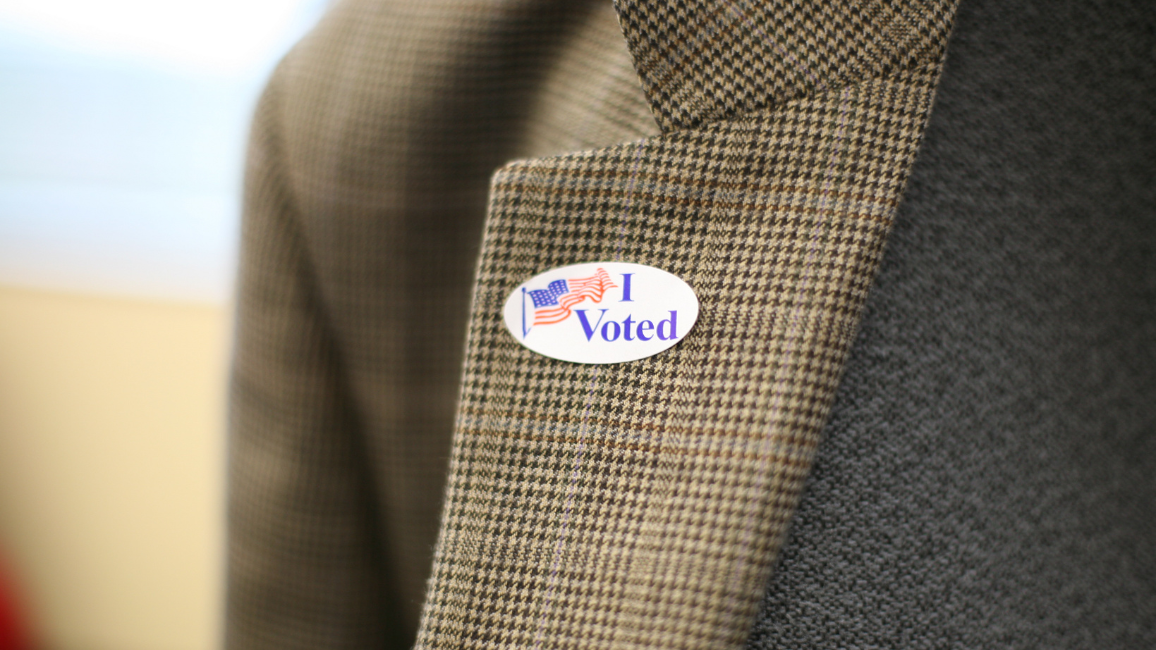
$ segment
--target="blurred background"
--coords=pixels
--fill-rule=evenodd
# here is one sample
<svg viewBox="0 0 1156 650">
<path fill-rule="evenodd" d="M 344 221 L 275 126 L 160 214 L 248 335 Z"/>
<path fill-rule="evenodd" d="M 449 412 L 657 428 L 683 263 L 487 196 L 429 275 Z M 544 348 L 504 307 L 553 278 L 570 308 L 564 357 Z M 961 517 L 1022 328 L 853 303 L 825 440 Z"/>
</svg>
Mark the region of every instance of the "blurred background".
<svg viewBox="0 0 1156 650">
<path fill-rule="evenodd" d="M 41 647 L 64 650 L 195 650 L 217 647 L 223 602 L 224 400 L 244 146 L 250 114 L 264 80 L 277 60 L 321 16 L 326 0 L 0 0 L 0 582 L 8 584 Z"/>
</svg>

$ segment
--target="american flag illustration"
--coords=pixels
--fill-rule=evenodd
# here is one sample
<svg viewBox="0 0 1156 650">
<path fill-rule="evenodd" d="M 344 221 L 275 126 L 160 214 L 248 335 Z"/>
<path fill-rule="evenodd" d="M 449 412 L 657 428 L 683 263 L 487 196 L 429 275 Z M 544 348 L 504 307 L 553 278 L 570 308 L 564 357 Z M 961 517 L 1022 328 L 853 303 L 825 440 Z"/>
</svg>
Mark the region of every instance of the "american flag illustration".
<svg viewBox="0 0 1156 650">
<path fill-rule="evenodd" d="M 548 284 L 546 289 L 539 289 L 527 291 L 533 303 L 534 315 L 532 326 L 560 323 L 570 316 L 572 307 L 589 298 L 595 303 L 600 302 L 608 289 L 618 287 L 611 280 L 609 274 L 602 268 L 598 268 L 593 276 L 585 278 L 556 280 Z"/>
</svg>

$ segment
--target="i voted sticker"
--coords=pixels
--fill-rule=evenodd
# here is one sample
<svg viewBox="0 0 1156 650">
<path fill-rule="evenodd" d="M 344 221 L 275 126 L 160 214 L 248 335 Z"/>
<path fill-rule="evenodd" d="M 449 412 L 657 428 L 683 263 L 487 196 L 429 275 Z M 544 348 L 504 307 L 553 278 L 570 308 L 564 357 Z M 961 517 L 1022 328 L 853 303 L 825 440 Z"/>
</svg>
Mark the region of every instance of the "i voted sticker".
<svg viewBox="0 0 1156 650">
<path fill-rule="evenodd" d="M 654 355 L 675 345 L 690 332 L 698 317 L 699 305 L 693 290 L 677 276 L 653 267 L 638 264 L 615 262 L 592 262 L 559 267 L 534 276 L 511 292 L 504 308 L 504 320 L 513 337 L 529 349 L 548 357 L 576 363 L 605 364 L 633 361 Z"/>
</svg>

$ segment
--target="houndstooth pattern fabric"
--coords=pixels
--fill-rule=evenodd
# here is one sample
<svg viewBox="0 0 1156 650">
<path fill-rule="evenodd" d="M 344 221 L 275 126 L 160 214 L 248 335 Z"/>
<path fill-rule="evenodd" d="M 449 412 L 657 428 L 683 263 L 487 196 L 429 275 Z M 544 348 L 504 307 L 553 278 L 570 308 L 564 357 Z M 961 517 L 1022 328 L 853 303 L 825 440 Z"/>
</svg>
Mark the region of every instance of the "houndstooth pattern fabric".
<svg viewBox="0 0 1156 650">
<path fill-rule="evenodd" d="M 694 127 L 702 123 L 769 106 L 858 79 L 877 77 L 936 58 L 943 50 L 955 10 L 952 2 L 908 0 L 878 0 L 866 2 L 717 0 L 712 2 L 632 0 L 616 0 L 624 32 L 635 55 L 635 64 L 657 120 L 663 130 Z"/>
<path fill-rule="evenodd" d="M 742 646 L 825 422 L 853 333 L 924 126 L 942 54 L 944 27 L 936 48 L 914 38 L 922 56 L 909 66 L 840 86 L 836 67 L 824 89 L 718 121 L 621 146 L 508 164 L 494 176 L 475 294 L 445 513 L 417 647 L 421 648 L 732 648 Z M 687 280 L 701 300 L 701 317 L 690 335 L 667 353 L 625 365 L 591 366 L 551 360 L 521 347 L 505 330 L 501 309 L 508 294 L 527 278 L 556 266 L 600 260 L 624 261 L 656 266 Z M 634 38 L 635 60 L 646 62 L 655 40 Z M 859 42 L 834 29 L 832 51 Z M 746 49 L 737 57 L 758 69 L 762 51 Z M 663 123 L 667 101 L 652 89 L 651 100 Z M 922 14 L 910 7 L 897 21 L 917 24 Z M 898 62 L 914 54 L 900 50 L 887 55 Z M 709 26 L 682 23 L 692 34 Z"/>
<path fill-rule="evenodd" d="M 281 64 L 258 108 L 250 148 L 230 416 L 229 576 L 226 645 L 231 648 L 399 648 L 410 644 L 421 611 L 420 647 L 732 647 L 742 642 L 801 484 L 928 111 L 952 9 L 949 3 L 887 5 L 837 21 L 834 3 L 804 3 L 812 23 L 734 3 L 646 2 L 619 6 L 625 42 L 609 3 L 535 0 L 342 1 Z M 525 278 L 558 264 L 597 259 L 645 262 L 680 275 L 698 291 L 703 310 L 693 333 L 677 347 L 652 359 L 595 369 L 533 356 L 499 328 L 495 303 Z M 657 49 L 709 32 L 718 36 L 674 62 L 679 73 L 665 79 Z M 792 63 L 778 43 L 823 77 L 809 86 L 790 79 Z M 757 30 L 718 29 L 719 16 L 740 16 Z M 462 344 L 468 316 L 470 334 L 462 384 Z M 490 192 L 480 267 L 475 266 Z M 437 516 L 450 463 L 443 516 Z"/>
<path fill-rule="evenodd" d="M 413 644 L 435 544 L 460 382 L 467 318 L 490 176 L 498 166 L 517 156 L 540 156 L 645 137 L 659 132 L 641 92 L 610 1 L 341 0 L 278 67 L 256 110 L 249 149 L 237 305 L 237 329 L 230 390 L 228 568 L 225 645 L 234 650 L 264 648 L 404 648 Z"/>
</svg>

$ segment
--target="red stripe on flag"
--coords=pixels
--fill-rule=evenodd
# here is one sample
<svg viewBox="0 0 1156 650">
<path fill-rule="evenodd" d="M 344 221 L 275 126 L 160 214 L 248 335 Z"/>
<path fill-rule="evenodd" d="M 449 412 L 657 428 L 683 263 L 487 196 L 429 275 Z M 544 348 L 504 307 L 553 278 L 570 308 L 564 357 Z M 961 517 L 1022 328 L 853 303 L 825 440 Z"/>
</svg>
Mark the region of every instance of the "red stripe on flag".
<svg viewBox="0 0 1156 650">
<path fill-rule="evenodd" d="M 589 298 L 595 303 L 600 303 L 607 289 L 618 288 L 610 279 L 609 275 L 604 269 L 598 268 L 594 276 L 566 281 L 570 292 L 558 297 L 558 306 L 552 306 L 536 310 L 533 325 L 546 325 L 561 322 L 570 316 L 571 308 Z"/>
</svg>

